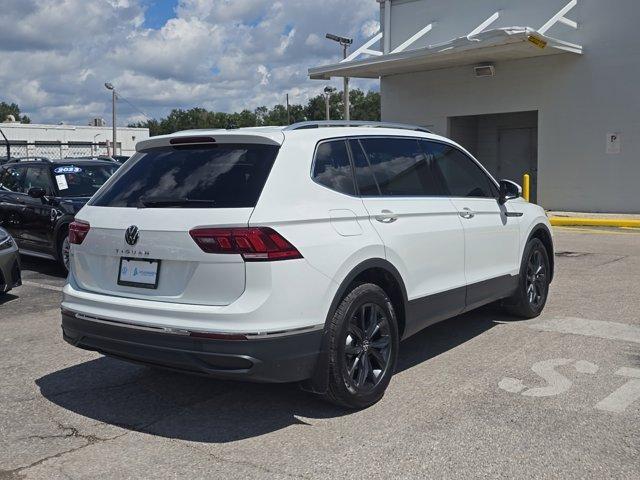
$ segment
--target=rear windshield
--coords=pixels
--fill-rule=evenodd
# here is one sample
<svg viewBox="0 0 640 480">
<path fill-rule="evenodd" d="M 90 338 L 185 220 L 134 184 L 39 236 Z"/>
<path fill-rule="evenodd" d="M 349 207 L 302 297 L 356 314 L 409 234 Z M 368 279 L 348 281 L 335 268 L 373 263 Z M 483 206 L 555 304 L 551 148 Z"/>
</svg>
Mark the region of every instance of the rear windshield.
<svg viewBox="0 0 640 480">
<path fill-rule="evenodd" d="M 58 164 L 51 168 L 53 175 L 60 197 L 91 197 L 110 177 L 117 169 L 117 165 L 104 164 L 90 165 L 83 164 L 75 165 L 74 164 L 62 165 Z"/>
<path fill-rule="evenodd" d="M 123 167 L 124 171 L 93 200 L 92 205 L 110 207 L 153 208 L 243 208 L 255 206 L 277 155 L 278 147 L 269 145 L 249 144 L 217 144 L 219 145 L 167 147 L 153 149 L 137 154 Z"/>
</svg>

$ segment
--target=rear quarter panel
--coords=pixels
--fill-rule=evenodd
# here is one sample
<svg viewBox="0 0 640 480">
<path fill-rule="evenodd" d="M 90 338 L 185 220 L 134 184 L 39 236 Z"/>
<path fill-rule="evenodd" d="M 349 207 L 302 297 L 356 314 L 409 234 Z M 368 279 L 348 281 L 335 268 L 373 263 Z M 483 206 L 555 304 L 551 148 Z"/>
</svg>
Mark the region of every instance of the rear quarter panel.
<svg viewBox="0 0 640 480">
<path fill-rule="evenodd" d="M 339 285 L 352 269 L 367 259 L 385 257 L 384 247 L 380 238 L 372 226 L 367 212 L 361 199 L 336 192 L 314 182 L 311 177 L 313 156 L 317 142 L 306 139 L 287 138 L 284 143 L 250 220 L 251 226 L 270 226 L 280 233 L 299 250 L 309 265 L 329 279 L 328 287 L 322 292 L 317 291 L 318 285 L 308 285 L 308 292 L 323 295 L 327 310 Z M 304 283 L 305 279 L 290 279 Z"/>
</svg>

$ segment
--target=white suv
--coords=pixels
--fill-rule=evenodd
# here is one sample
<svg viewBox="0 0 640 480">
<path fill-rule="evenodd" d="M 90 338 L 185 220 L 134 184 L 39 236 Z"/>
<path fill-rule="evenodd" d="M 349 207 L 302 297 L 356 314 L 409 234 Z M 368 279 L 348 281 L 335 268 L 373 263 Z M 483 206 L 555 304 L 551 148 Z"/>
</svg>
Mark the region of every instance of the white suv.
<svg viewBox="0 0 640 480">
<path fill-rule="evenodd" d="M 355 408 L 366 407 L 381 399 L 395 369 L 400 341 L 434 323 L 497 300 L 520 317 L 537 317 L 545 305 L 554 268 L 551 230 L 543 209 L 521 199 L 518 185 L 508 181 L 497 183 L 471 155 L 454 142 L 417 127 L 386 124 L 308 122 L 287 127 L 187 131 L 139 142 L 136 154 L 97 192 L 70 227 L 70 274 L 61 306 L 64 337 L 70 344 L 133 362 L 219 377 L 266 382 L 303 382 L 303 386 L 339 404 Z"/>
</svg>

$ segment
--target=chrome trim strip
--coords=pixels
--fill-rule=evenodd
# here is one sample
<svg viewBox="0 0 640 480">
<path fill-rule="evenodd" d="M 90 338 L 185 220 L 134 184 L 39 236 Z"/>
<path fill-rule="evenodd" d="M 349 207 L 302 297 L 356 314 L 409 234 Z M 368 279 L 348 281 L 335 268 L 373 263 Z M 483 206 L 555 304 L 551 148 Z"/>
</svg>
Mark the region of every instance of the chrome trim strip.
<svg viewBox="0 0 640 480">
<path fill-rule="evenodd" d="M 191 330 L 169 327 L 154 325 L 143 325 L 137 323 L 106 319 L 88 315 L 77 312 L 64 308 L 61 312 L 72 315 L 79 319 L 108 325 L 147 331 L 184 336 L 188 336 L 192 333 L 220 335 L 221 336 L 244 336 L 249 340 L 268 339 L 311 332 L 320 330 L 324 328 L 323 324 L 306 327 L 302 327 L 286 330 L 271 332 L 229 332 L 196 330 Z"/>
</svg>

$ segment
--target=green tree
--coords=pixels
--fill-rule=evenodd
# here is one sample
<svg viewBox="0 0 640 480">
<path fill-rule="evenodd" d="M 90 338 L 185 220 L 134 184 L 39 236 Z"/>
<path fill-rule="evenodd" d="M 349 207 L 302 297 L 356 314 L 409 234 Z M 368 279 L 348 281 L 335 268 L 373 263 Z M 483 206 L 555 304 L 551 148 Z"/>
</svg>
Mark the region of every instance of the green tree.
<svg viewBox="0 0 640 480">
<path fill-rule="evenodd" d="M 287 125 L 287 111 L 284 105 L 279 104 L 274 106 L 271 110 L 269 110 L 263 121 L 265 126 L 270 126 Z"/>
<path fill-rule="evenodd" d="M 307 118 L 310 120 L 326 120 L 326 110 L 325 95 L 320 95 L 311 98 L 308 103 L 306 109 Z M 342 92 L 333 91 L 330 96 L 329 104 L 330 106 L 330 117 L 334 120 L 339 120 L 343 119 L 344 107 Z"/>
<path fill-rule="evenodd" d="M 246 109 L 240 112 L 232 113 L 209 111 L 201 107 L 197 107 L 186 110 L 180 109 L 173 109 L 164 119 L 134 123 L 129 126 L 149 128 L 151 136 L 171 133 L 182 130 L 207 128 L 218 129 L 223 129 L 262 126 L 273 126 L 286 125 L 289 117 L 292 123 L 308 120 L 322 120 L 326 119 L 325 99 L 322 94 L 309 99 L 306 105 L 294 104 L 290 105 L 288 115 L 286 106 L 279 104 L 271 108 L 261 106 L 252 111 Z M 351 113 L 351 118 L 355 120 L 380 120 L 380 94 L 376 92 L 366 92 L 356 89 L 350 91 Z M 330 110 L 331 120 L 343 120 L 344 105 L 341 91 L 333 91 L 330 96 Z"/>
<path fill-rule="evenodd" d="M 27 124 L 32 122 L 28 116 L 20 114 L 20 109 L 17 103 L 13 103 L 9 104 L 5 102 L 0 102 L 0 122 L 4 122 L 9 115 L 13 115 L 16 121 L 18 122 Z"/>
<path fill-rule="evenodd" d="M 381 117 L 380 98 L 380 93 L 371 91 L 365 93 L 357 89 L 350 91 L 349 98 L 351 106 L 350 112 L 352 120 L 357 120 L 380 121 Z"/>
</svg>

